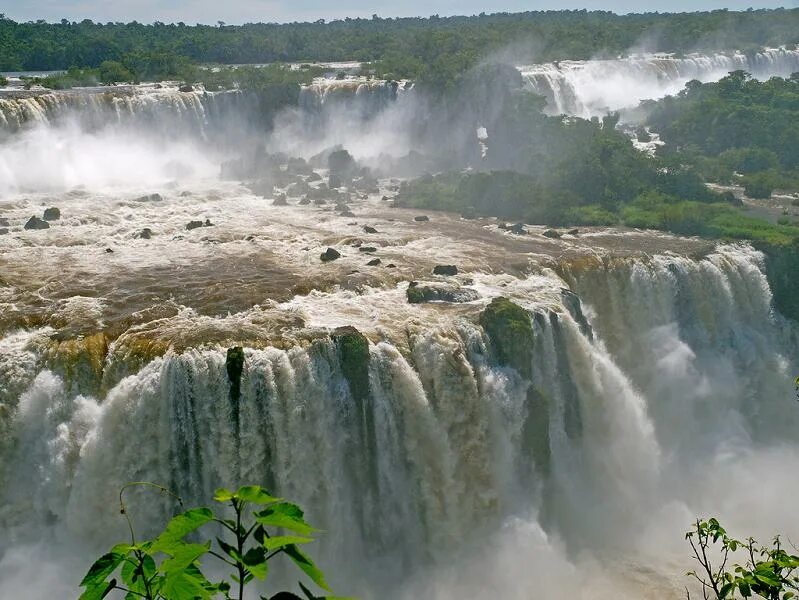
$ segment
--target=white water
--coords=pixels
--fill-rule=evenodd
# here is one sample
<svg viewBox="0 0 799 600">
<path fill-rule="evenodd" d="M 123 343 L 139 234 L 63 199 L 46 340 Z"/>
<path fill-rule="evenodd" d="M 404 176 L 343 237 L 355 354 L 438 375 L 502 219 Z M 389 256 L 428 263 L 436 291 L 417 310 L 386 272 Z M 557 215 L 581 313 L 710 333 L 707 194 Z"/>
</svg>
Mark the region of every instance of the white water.
<svg viewBox="0 0 799 600">
<path fill-rule="evenodd" d="M 711 55 L 690 55 L 684 58 L 678 58 L 668 55 L 643 55 L 611 60 L 565 61 L 520 67 L 520 71 L 532 90 L 547 98 L 549 113 L 585 117 L 600 116 L 610 111 L 637 106 L 643 100 L 660 98 L 678 93 L 690 79 L 705 82 L 717 81 L 732 71 L 743 70 L 762 80 L 775 76 L 786 77 L 799 70 L 799 50 L 772 49 L 750 55 L 739 53 L 722 53 Z"/>
<path fill-rule="evenodd" d="M 14 597 L 23 557 L 45 553 L 35 543 L 47 538 L 97 551 L 125 534 L 115 501 L 119 487 L 130 480 L 153 480 L 169 486 L 191 503 L 206 501 L 215 486 L 261 481 L 305 505 L 310 520 L 327 531 L 315 553 L 340 592 L 368 598 L 545 597 L 609 598 L 680 597 L 688 564 L 681 533 L 696 515 L 717 515 L 737 534 L 796 536 L 793 501 L 799 489 L 790 476 L 799 465 L 795 433 L 799 418 L 791 390 L 796 346 L 785 323 L 770 311 L 770 296 L 759 254 L 746 247 L 725 247 L 701 261 L 662 255 L 644 260 L 627 259 L 567 275 L 568 284 L 582 296 L 594 337 L 553 301 L 564 282 L 548 273 L 550 293 L 540 293 L 541 279 L 528 286 L 483 278 L 477 286 L 485 296 L 507 293 L 537 316 L 532 383 L 496 364 L 480 330 L 468 319 L 406 321 L 407 338 L 387 337 L 370 345 L 370 402 L 360 408 L 349 393 L 334 345 L 324 338 L 305 348 L 246 350 L 238 438 L 231 418 L 224 348 L 198 348 L 158 358 L 116 384 L 101 398 L 76 394 L 68 376 L 44 368 L 45 331 L 13 334 L 0 341 L 0 397 L 15 444 L 2 452 L 6 475 L 0 519 L 5 555 L 0 561 L 0 597 Z M 287 309 L 303 311 L 309 328 L 331 321 L 331 313 L 372 300 L 355 296 L 339 304 L 336 291 Z M 146 494 L 133 494 L 134 516 L 143 529 L 156 526 L 168 517 L 168 502 Z M 547 477 L 542 457 L 533 455 L 525 423 L 544 421 L 549 428 L 551 463 Z M 70 597 L 84 564 L 32 597 Z M 532 384 L 549 397 L 549 411 L 528 412 L 527 389 Z M 375 440 L 362 439 L 356 415 L 367 414 L 374 422 Z M 80 561 L 51 553 L 46 556 L 57 564 L 48 573 Z"/>
</svg>

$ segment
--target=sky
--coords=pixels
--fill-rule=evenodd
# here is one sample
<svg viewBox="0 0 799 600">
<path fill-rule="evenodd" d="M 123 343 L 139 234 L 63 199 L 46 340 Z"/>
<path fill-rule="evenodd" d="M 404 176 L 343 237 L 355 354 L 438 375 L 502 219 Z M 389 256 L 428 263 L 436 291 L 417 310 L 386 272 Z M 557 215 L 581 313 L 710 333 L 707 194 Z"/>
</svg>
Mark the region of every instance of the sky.
<svg viewBox="0 0 799 600">
<path fill-rule="evenodd" d="M 49 21 L 91 19 L 97 21 L 184 22 L 188 24 L 226 22 L 226 23 L 312 21 L 322 18 L 367 17 L 377 13 L 380 17 L 445 15 L 556 9 L 568 9 L 611 10 L 618 13 L 659 11 L 674 12 L 720 9 L 743 10 L 750 8 L 799 7 L 799 0 L 783 0 L 760 2 L 749 0 L 660 0 L 643 2 L 639 0 L 464 0 L 408 0 L 401 2 L 380 0 L 223 0 L 82 0 L 0 0 L 0 12 L 17 21 L 23 21 L 43 19 Z"/>
</svg>

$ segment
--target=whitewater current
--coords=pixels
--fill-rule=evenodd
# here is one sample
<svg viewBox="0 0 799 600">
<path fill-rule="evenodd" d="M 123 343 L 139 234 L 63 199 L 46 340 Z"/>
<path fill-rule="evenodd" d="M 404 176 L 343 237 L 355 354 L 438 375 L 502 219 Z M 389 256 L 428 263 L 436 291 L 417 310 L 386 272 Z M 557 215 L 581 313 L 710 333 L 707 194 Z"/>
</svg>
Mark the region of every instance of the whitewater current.
<svg viewBox="0 0 799 600">
<path fill-rule="evenodd" d="M 799 372 L 795 326 L 775 307 L 765 255 L 746 244 L 725 244 L 649 231 L 585 228 L 553 236 L 544 227 L 524 226 L 520 236 L 496 220 L 392 207 L 402 181 L 384 177 L 324 191 L 330 175 L 314 154 L 342 143 L 360 160 L 402 156 L 415 146 L 403 123 L 413 107 L 407 85 L 351 79 L 315 83 L 301 92 L 301 106 L 280 115 L 268 140 L 253 125 L 247 139 L 231 136 L 243 148 L 254 140 L 289 153 L 276 168 L 245 181 L 219 178 L 234 153 L 215 141 L 239 110 L 242 94 L 155 88 L 0 98 L 6 134 L 0 152 L 0 598 L 73 598 L 91 559 L 126 537 L 127 525 L 119 513 L 118 490 L 129 481 L 155 481 L 181 496 L 186 506 L 208 503 L 216 487 L 258 483 L 304 506 L 309 521 L 323 530 L 310 549 L 338 594 L 366 598 L 585 598 L 681 598 L 691 564 L 683 533 L 697 516 L 716 516 L 737 536 L 798 538 L 795 511 L 799 413 L 792 381 Z M 141 536 L 154 533 L 178 508 L 170 498 L 137 488 L 129 494 L 129 511 Z M 524 325 L 502 340 L 490 325 L 490 305 L 502 296 L 520 307 Z M 239 396 L 233 396 L 228 351 L 243 348 Z M 411 284 L 442 293 L 443 300 L 415 304 L 408 301 Z M 24 227 L 48 208 L 60 208 L 45 230 Z M 457 265 L 456 275 L 434 275 L 438 265 Z M 322 262 L 326 248 L 337 248 L 338 260 Z M 680 65 L 679 77 L 697 77 Z"/>
</svg>

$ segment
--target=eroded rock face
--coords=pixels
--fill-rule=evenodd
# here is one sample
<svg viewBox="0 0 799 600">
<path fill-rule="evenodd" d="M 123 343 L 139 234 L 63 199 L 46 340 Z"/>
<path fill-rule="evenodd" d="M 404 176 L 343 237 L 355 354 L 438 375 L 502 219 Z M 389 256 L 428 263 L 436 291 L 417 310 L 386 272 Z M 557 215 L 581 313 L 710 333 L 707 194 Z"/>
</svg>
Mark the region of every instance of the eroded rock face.
<svg viewBox="0 0 799 600">
<path fill-rule="evenodd" d="M 479 322 L 486 334 L 500 364 L 514 368 L 526 379 L 532 379 L 532 367 L 534 335 L 530 314 L 525 309 L 506 298 L 500 297 L 495 299 L 484 309 L 479 318 Z"/>
<path fill-rule="evenodd" d="M 461 303 L 470 302 L 476 300 L 480 297 L 478 292 L 471 288 L 456 285 L 439 283 L 426 283 L 422 284 L 415 282 L 411 282 L 407 288 L 406 295 L 409 303 L 414 304 L 418 304 L 430 302 L 438 302 Z"/>
</svg>

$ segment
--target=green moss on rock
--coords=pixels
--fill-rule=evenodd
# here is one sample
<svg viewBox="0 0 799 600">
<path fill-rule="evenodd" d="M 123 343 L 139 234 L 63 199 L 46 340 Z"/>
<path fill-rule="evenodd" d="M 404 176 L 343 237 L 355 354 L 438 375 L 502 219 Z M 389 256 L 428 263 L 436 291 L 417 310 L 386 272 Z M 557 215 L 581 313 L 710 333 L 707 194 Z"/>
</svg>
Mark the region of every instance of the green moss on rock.
<svg viewBox="0 0 799 600">
<path fill-rule="evenodd" d="M 799 321 L 799 248 L 791 246 L 760 245 L 759 249 L 766 255 L 766 274 L 773 296 L 774 307 L 784 316 Z"/>
<path fill-rule="evenodd" d="M 347 326 L 336 329 L 331 335 L 339 353 L 341 367 L 343 374 L 349 385 L 352 396 L 359 402 L 363 402 L 369 395 L 369 343 L 366 337 L 354 327 Z"/>
<path fill-rule="evenodd" d="M 528 380 L 532 378 L 532 365 L 534 334 L 530 314 L 523 308 L 504 297 L 500 297 L 493 300 L 489 306 L 484 309 L 479 318 L 479 322 L 487 335 L 499 363 L 504 366 L 509 366 L 517 370 L 522 376 Z"/>
</svg>

